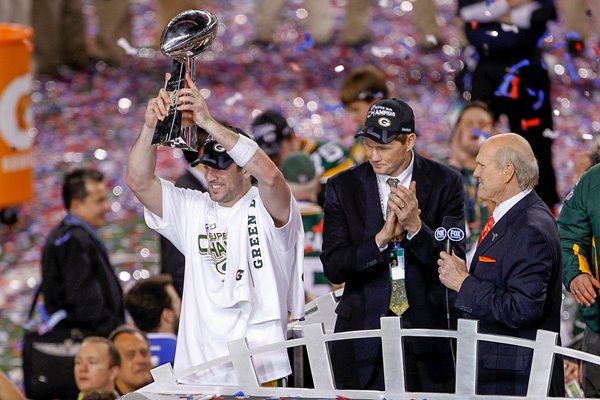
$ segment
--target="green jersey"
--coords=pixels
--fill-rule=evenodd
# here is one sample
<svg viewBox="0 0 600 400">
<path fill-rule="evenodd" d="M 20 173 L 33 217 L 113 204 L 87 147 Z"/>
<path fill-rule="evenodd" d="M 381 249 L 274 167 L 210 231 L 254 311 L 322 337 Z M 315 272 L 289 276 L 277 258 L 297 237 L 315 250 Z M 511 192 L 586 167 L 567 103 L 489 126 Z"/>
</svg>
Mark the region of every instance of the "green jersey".
<svg viewBox="0 0 600 400">
<path fill-rule="evenodd" d="M 581 273 L 588 273 L 596 279 L 600 279 L 599 268 L 599 254 L 597 246 L 597 241 L 600 236 L 600 163 L 585 173 L 575 187 L 567 196 L 560 213 L 558 224 L 561 241 L 563 262 L 563 282 L 566 288 L 570 290 L 571 281 Z M 600 332 L 600 318 L 598 300 L 589 307 L 582 307 L 583 318 L 588 326 L 595 332 Z"/>
</svg>

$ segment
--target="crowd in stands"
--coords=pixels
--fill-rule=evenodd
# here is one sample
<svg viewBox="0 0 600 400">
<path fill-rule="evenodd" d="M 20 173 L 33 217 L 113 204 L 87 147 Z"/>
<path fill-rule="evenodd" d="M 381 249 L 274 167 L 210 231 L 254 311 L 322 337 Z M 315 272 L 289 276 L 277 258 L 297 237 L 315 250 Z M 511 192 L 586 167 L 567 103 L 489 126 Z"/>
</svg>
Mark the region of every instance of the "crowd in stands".
<svg viewBox="0 0 600 400">
<path fill-rule="evenodd" d="M 124 291 L 99 232 L 110 210 L 105 174 L 90 166 L 67 171 L 61 187 L 65 216 L 46 238 L 41 260 L 43 312 L 58 321 L 51 328 L 70 337 L 75 330 L 82 339 L 67 378 L 79 389 L 64 398 L 114 399 L 152 383 L 151 368 L 168 363 L 183 369 L 224 355 L 227 341 L 246 336 L 252 346 L 282 340 L 287 322 L 302 317 L 303 304 L 333 290 L 344 288 L 337 310 L 336 332 L 378 328 L 380 316 L 400 316 L 404 328 L 455 329 L 457 317 L 480 319 L 485 331 L 534 339 L 537 328 L 559 332 L 563 285 L 581 308 L 585 325 L 582 350 L 599 355 L 596 295 L 599 289 L 596 240 L 600 230 L 596 203 L 599 150 L 597 145 L 577 161 L 577 184 L 564 200 L 559 196 L 552 152 L 554 118 L 549 74 L 540 47 L 549 22 L 558 18 L 553 0 L 458 0 L 456 23 L 462 45 L 472 47 L 477 55 L 456 81 L 465 102 L 449 126 L 448 158 L 434 160 L 419 149 L 419 126 L 409 100 L 397 98 L 381 65 L 362 65 L 347 71 L 339 92 L 340 102 L 358 132 L 350 147 L 340 140 L 304 137 L 276 105 L 248 117 L 248 132 L 213 117 L 200 89 L 189 75 L 176 105 L 163 87 L 148 102 L 139 136 L 131 148 L 125 182 L 144 207 L 145 223 L 161 235 L 160 274 L 141 279 Z M 35 46 L 36 74 L 53 75 L 65 68 L 86 69 L 91 60 L 102 60 L 117 69 L 127 55 L 115 39 L 131 36 L 128 2 L 93 2 L 100 18 L 100 29 L 91 52 L 85 42 L 81 1 L 33 1 L 30 22 L 38 31 Z M 408 391 L 454 392 L 454 370 L 439 366 L 452 364 L 454 348 L 449 340 L 408 341 L 405 357 Z M 157 121 L 166 118 L 171 106 L 184 112 L 184 122 L 199 126 L 199 151 L 185 151 L 186 171 L 173 183 L 156 175 L 157 151 L 151 142 Z M 330 347 L 337 388 L 383 390 L 381 345 L 365 339 L 359 343 L 337 342 Z M 481 350 L 478 380 L 479 394 L 526 395 L 531 354 L 490 346 Z M 565 362 L 566 369 L 557 361 L 550 393 L 562 396 L 565 384 L 576 380 L 588 396 L 600 396 L 599 367 Z M 348 0 L 340 46 L 359 47 L 368 42 L 368 2 Z M 328 46 L 333 40 L 330 2 L 307 1 L 307 26 L 317 46 Z M 272 39 L 285 3 L 257 1 L 257 44 L 273 51 Z M 261 385 L 278 385 L 291 371 L 286 354 L 277 354 L 256 361 Z M 418 25 L 418 50 L 424 54 L 438 50 L 445 43 L 435 20 Z M 433 234 L 449 220 L 466 234 L 454 251 L 442 251 Z M 214 368 L 209 376 L 195 376 L 190 382 L 236 384 L 232 370 Z M 4 374 L 0 376 L 0 400 L 23 399 L 23 395 Z M 567 40 L 569 53 L 577 57 L 584 51 L 588 30 L 581 30 Z M 433 16 L 433 1 L 416 0 L 415 17 Z M 180 11 L 162 1 L 165 21 Z M 565 1 L 566 24 L 573 24 L 573 7 Z M 509 133 L 500 131 L 500 118 L 507 120 Z M 494 264 L 499 272 L 484 270 Z M 52 32 L 71 29 L 61 36 Z"/>
</svg>

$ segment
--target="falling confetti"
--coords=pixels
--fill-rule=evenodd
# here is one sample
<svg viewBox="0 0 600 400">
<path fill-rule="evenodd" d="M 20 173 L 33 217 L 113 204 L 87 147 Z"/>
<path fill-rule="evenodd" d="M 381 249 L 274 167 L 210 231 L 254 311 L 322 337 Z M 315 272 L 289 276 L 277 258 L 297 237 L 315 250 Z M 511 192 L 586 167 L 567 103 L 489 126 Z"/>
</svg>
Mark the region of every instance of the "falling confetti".
<svg viewBox="0 0 600 400">
<path fill-rule="evenodd" d="M 64 171 L 78 165 L 96 166 L 108 176 L 111 210 L 108 224 L 100 230 L 111 255 L 120 261 L 133 254 L 136 260 L 114 263 L 125 289 L 135 276 L 146 276 L 144 270 L 157 271 L 158 244 L 155 234 L 144 225 L 142 208 L 125 183 L 124 174 L 128 152 L 142 126 L 145 106 L 164 82 L 164 73 L 170 69 L 170 60 L 156 52 L 142 52 L 152 47 L 162 28 L 156 26 L 154 0 L 131 1 L 134 30 L 128 49 L 133 55 L 120 70 L 101 63 L 91 66 L 88 72 L 65 71 L 56 77 L 34 77 L 31 100 L 37 133 L 35 140 L 35 198 L 19 206 L 19 222 L 13 227 L 0 225 L 0 286 L 1 294 L 0 332 L 6 333 L 0 340 L 0 364 L 6 372 L 19 367 L 22 326 L 36 286 L 40 280 L 40 250 L 49 231 L 64 216 L 60 188 Z M 290 23 L 282 24 L 271 43 L 255 43 L 252 28 L 254 0 L 229 1 L 218 0 L 212 3 L 222 24 L 219 35 L 210 50 L 196 57 L 196 81 L 215 117 L 241 127 L 249 126 L 253 111 L 276 107 L 281 109 L 299 135 L 309 137 L 321 134 L 324 139 L 335 139 L 346 145 L 351 144 L 357 127 L 340 102 L 340 83 L 351 69 L 367 63 L 375 64 L 385 72 L 392 95 L 406 99 L 415 111 L 419 149 L 440 160 L 447 156 L 450 130 L 449 112 L 463 101 L 454 81 L 464 61 L 452 23 L 442 27 L 447 50 L 422 55 L 409 39 L 414 39 L 414 26 L 399 22 L 397 2 L 387 1 L 387 8 L 372 4 L 369 31 L 371 42 L 356 48 L 338 45 L 312 46 L 300 27 Z M 572 161 L 590 146 L 590 141 L 581 142 L 579 132 L 600 133 L 599 69 L 594 63 L 600 56 L 600 50 L 594 46 L 589 59 L 578 59 L 575 66 L 594 71 L 575 85 L 563 62 L 564 38 L 559 20 L 540 41 L 549 53 L 548 66 L 552 82 L 552 98 L 569 98 L 571 109 L 556 105 L 562 112 L 554 121 L 555 149 L 555 162 L 560 193 L 567 193 L 573 184 Z M 157 175 L 174 181 L 185 169 L 185 160 L 172 148 L 158 148 Z M 455 16 L 452 2 L 439 2 L 439 13 L 448 22 Z M 88 35 L 95 34 L 98 28 L 94 22 L 92 7 L 85 7 Z M 344 12 L 341 2 L 334 2 L 337 15 Z M 238 15 L 248 16 L 247 23 L 235 19 Z M 554 73 L 557 66 L 564 67 L 564 74 Z M 311 118 L 314 114 L 321 118 L 318 125 Z M 539 94 L 533 108 L 544 100 Z M 504 93 L 510 94 L 511 77 Z M 336 29 L 343 22 L 336 19 Z M 314 109 L 312 101 L 321 107 Z"/>
</svg>

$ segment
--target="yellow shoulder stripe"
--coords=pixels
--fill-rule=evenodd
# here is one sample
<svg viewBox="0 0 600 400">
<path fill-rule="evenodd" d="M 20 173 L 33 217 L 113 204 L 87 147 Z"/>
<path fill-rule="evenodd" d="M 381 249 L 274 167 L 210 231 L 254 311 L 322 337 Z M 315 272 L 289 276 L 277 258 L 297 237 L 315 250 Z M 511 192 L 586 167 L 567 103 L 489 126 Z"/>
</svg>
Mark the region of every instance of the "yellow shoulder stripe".
<svg viewBox="0 0 600 400">
<path fill-rule="evenodd" d="M 596 247 L 595 238 L 596 237 L 592 236 L 592 248 L 594 259 L 595 275 L 594 275 L 597 279 L 600 277 L 599 273 L 598 254 Z"/>
<path fill-rule="evenodd" d="M 353 166 L 354 164 L 353 160 L 351 158 L 347 158 L 344 162 L 334 167 L 327 170 L 321 175 L 320 179 L 322 183 L 326 182 L 328 178 L 329 178 L 344 170 L 349 168 Z"/>
<path fill-rule="evenodd" d="M 576 255 L 578 259 L 579 266 L 579 270 L 584 273 L 587 273 L 591 275 L 592 273 L 590 269 L 588 261 L 584 255 L 580 253 L 580 248 L 578 244 L 574 242 L 573 247 L 573 251 L 575 256 Z"/>
</svg>

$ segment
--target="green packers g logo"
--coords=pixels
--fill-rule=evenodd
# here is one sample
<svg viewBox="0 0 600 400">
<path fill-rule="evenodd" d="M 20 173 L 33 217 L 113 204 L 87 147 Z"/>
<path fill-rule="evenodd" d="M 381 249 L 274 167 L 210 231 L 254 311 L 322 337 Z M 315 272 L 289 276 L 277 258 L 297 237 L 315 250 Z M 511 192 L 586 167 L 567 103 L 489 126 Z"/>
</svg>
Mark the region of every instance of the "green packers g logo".
<svg viewBox="0 0 600 400">
<path fill-rule="evenodd" d="M 226 271 L 226 259 L 224 259 L 219 261 L 215 260 L 215 267 L 218 273 L 225 275 Z"/>
<path fill-rule="evenodd" d="M 210 258 L 216 269 L 219 274 L 225 275 L 226 269 L 226 259 L 227 237 L 227 232 L 211 232 L 210 236 L 206 234 L 198 234 L 198 250 L 200 255 Z"/>
<path fill-rule="evenodd" d="M 379 121 L 377 121 L 380 126 L 384 128 L 389 128 L 391 125 L 391 121 L 390 119 L 385 117 L 382 117 L 377 120 Z"/>
</svg>

